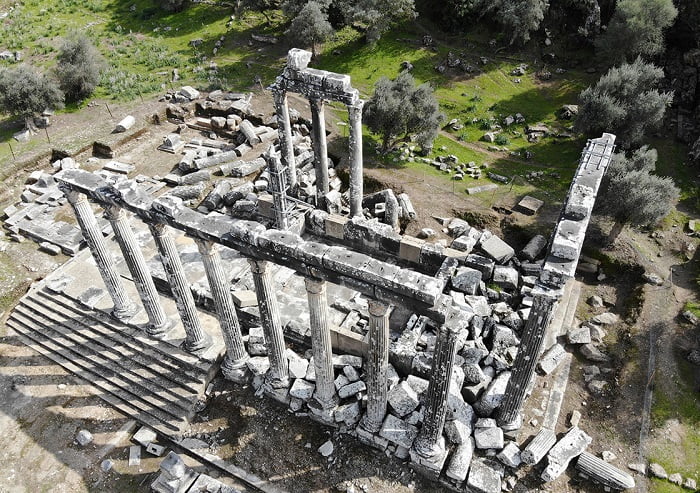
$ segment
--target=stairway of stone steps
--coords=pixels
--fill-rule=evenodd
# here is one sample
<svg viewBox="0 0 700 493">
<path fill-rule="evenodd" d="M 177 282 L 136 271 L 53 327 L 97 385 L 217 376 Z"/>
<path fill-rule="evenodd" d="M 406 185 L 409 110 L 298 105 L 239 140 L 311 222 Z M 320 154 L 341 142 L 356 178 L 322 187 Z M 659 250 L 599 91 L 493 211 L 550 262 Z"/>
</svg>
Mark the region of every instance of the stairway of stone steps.
<svg viewBox="0 0 700 493">
<path fill-rule="evenodd" d="M 198 358 L 168 343 L 147 338 L 140 328 L 119 322 L 98 311 L 87 310 L 71 298 L 61 293 L 56 293 L 39 284 L 28 293 L 15 308 L 7 323 L 27 344 L 98 388 L 102 398 L 126 414 L 137 419 L 170 437 L 178 437 L 182 433 L 194 411 L 194 406 L 209 381 L 208 365 L 198 365 Z"/>
</svg>

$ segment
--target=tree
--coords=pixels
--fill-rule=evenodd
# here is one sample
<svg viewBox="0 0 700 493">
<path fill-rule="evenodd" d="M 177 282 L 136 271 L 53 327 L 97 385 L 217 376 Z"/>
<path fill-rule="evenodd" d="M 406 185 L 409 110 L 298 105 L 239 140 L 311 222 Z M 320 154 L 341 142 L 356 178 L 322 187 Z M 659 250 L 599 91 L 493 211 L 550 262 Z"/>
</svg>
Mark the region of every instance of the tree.
<svg viewBox="0 0 700 493">
<path fill-rule="evenodd" d="M 670 105 L 673 97 L 673 92 L 661 92 L 656 88 L 663 77 L 663 70 L 638 58 L 633 63 L 611 68 L 606 74 L 601 77 L 594 87 L 588 87 L 579 96 L 580 109 L 575 125 L 576 130 L 588 134 L 599 134 L 603 132 L 615 132 L 623 148 L 630 148 L 640 143 L 648 131 L 658 127 L 664 115 L 666 107 Z"/>
<path fill-rule="evenodd" d="M 0 110 L 16 116 L 24 117 L 27 129 L 34 131 L 36 128 L 33 122 L 34 115 L 47 109 L 58 108 L 62 107 L 64 97 L 56 81 L 40 73 L 25 65 L 20 65 L 14 68 L 0 69 Z"/>
<path fill-rule="evenodd" d="M 652 226 L 668 214 L 679 197 L 679 191 L 671 178 L 663 177 L 653 174 L 656 165 L 657 155 L 656 151 L 645 146 L 633 152 L 629 157 L 622 153 L 615 154 L 601 184 L 600 200 L 596 201 L 596 211 L 609 217 L 615 221 L 609 236 L 609 242 L 613 244 L 626 225 L 641 226 Z"/>
<path fill-rule="evenodd" d="M 417 140 L 425 152 L 431 147 L 440 124 L 444 117 L 439 111 L 439 107 L 431 87 L 427 84 L 422 84 L 416 88 L 414 78 L 407 72 L 403 72 L 393 81 L 385 77 L 380 78 L 375 85 L 375 91 L 365 107 L 363 119 L 371 131 L 381 136 L 383 153 L 387 151 L 397 137 L 412 134 L 417 134 Z"/>
<path fill-rule="evenodd" d="M 238 0 L 235 11 L 240 12 L 246 9 L 261 12 L 269 25 L 271 21 L 267 11 L 280 8 L 281 4 L 280 0 Z"/>
<path fill-rule="evenodd" d="M 373 43 L 379 40 L 382 34 L 398 23 L 407 20 L 414 19 L 416 15 L 414 0 L 356 0 L 353 19 L 356 22 L 363 24 L 366 28 L 366 38 L 368 42 Z"/>
<path fill-rule="evenodd" d="M 83 35 L 76 35 L 64 41 L 59 53 L 56 72 L 59 83 L 67 101 L 76 101 L 91 95 L 99 82 L 102 65 L 102 57 L 89 39 Z"/>
<path fill-rule="evenodd" d="M 672 0 L 620 0 L 605 33 L 597 38 L 595 43 L 597 50 L 610 60 L 614 62 L 624 61 L 639 56 L 651 57 L 660 54 L 664 49 L 664 30 L 673 24 L 678 12 L 674 5 Z"/>
<path fill-rule="evenodd" d="M 327 18 L 327 14 L 323 10 L 322 5 L 317 2 L 312 0 L 306 4 L 292 22 L 287 32 L 292 43 L 302 46 L 308 46 L 310 43 L 312 50 L 312 55 L 315 59 L 316 53 L 316 44 L 324 42 L 335 33 Z"/>
<path fill-rule="evenodd" d="M 504 27 L 506 31 L 510 32 L 510 44 L 518 43 L 525 44 L 530 38 L 530 33 L 538 30 L 549 7 L 549 0 L 504 0 L 498 11 L 497 19 Z"/>
</svg>

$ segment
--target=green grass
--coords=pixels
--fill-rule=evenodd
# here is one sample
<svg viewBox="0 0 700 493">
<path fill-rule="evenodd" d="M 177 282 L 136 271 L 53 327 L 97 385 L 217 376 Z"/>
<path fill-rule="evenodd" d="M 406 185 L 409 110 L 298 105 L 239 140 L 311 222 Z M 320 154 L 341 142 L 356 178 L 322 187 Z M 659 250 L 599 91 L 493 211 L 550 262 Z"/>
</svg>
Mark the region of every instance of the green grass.
<svg viewBox="0 0 700 493">
<path fill-rule="evenodd" d="M 683 427 L 682 437 L 679 443 L 668 443 L 658 445 L 651 453 L 649 459 L 662 465 L 670 474 L 677 472 L 684 476 L 700 479 L 700 402 L 694 389 L 694 370 L 691 364 L 682 358 L 678 358 L 678 364 L 680 372 L 680 378 L 671 385 L 667 382 L 660 382 L 655 386 L 654 399 L 652 407 L 652 417 L 655 428 L 661 427 L 668 419 L 677 419 Z M 654 482 L 654 492 L 679 491 L 675 489 L 663 489 L 674 485 Z"/>
<path fill-rule="evenodd" d="M 692 312 L 696 316 L 700 317 L 700 303 L 696 302 L 692 302 L 690 301 L 686 303 L 684 307 L 684 311 L 688 311 Z"/>
</svg>

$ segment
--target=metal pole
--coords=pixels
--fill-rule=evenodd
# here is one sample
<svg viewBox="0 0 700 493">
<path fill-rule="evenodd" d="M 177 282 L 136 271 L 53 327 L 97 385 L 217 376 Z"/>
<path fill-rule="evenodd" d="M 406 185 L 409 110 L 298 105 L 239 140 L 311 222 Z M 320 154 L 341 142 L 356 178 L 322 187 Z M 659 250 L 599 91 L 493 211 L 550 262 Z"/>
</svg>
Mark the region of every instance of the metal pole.
<svg viewBox="0 0 700 493">
<path fill-rule="evenodd" d="M 10 142 L 8 141 L 7 143 L 10 149 L 13 156 L 13 160 L 16 161 L 16 157 L 13 149 Z"/>
<path fill-rule="evenodd" d="M 44 127 L 44 128 L 46 135 L 48 143 L 51 143 L 50 138 L 49 136 L 47 127 Z"/>
<path fill-rule="evenodd" d="M 110 117 L 113 119 L 114 118 L 110 109 L 107 103 L 105 103 L 105 106 L 110 115 Z"/>
</svg>

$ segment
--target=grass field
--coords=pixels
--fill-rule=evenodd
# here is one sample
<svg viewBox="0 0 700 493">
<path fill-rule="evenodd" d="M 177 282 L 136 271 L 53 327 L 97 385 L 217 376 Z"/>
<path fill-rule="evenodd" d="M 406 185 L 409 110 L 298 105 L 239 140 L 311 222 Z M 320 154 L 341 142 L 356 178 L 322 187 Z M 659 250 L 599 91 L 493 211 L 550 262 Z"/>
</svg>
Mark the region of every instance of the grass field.
<svg viewBox="0 0 700 493">
<path fill-rule="evenodd" d="M 450 153 L 465 161 L 486 162 L 496 172 L 514 178 L 513 193 L 529 193 L 551 202 L 563 199 L 585 140 L 571 135 L 570 122 L 556 118 L 561 105 L 576 102 L 578 93 L 601 75 L 585 73 L 586 52 L 574 54 L 584 61 L 576 70 L 557 71 L 558 63 L 545 64 L 536 52 L 503 51 L 488 44 L 491 34 L 475 28 L 464 36 L 442 36 L 420 19 L 389 32 L 375 45 L 366 45 L 361 34 L 350 28 L 341 29 L 332 41 L 325 44 L 313 66 L 350 75 L 354 84 L 367 99 L 380 76 L 396 77 L 404 60 L 415 66 L 412 72 L 417 81 L 433 86 L 447 122 L 455 118 L 464 127 L 457 131 L 446 128 L 435 144 L 435 154 Z M 271 83 L 284 65 L 284 56 L 288 48 L 283 33 L 287 23 L 280 11 L 248 12 L 233 17 L 230 8 L 198 4 L 178 14 L 166 14 L 150 0 L 65 0 L 49 3 L 39 0 L 26 0 L 10 11 L 13 1 L 0 0 L 0 11 L 10 12 L 0 25 L 0 49 L 21 50 L 25 61 L 46 70 L 52 69 L 61 37 L 78 30 L 91 38 L 104 56 L 106 68 L 94 98 L 123 101 L 152 96 L 167 89 L 188 83 L 204 89 L 218 87 L 235 90 L 259 89 Z M 654 143 L 659 149 L 661 171 L 674 177 L 684 189 L 683 201 L 697 208 L 697 188 L 693 185 L 691 171 L 682 165 L 686 152 L 682 146 L 660 139 Z M 497 130 L 506 115 L 523 114 L 527 123 L 544 123 L 557 137 L 548 137 L 534 143 L 526 141 L 523 123 L 503 128 L 499 152 L 489 152 L 490 145 L 480 140 L 486 131 Z M 473 68 L 469 73 L 453 67 L 440 74 L 435 67 L 445 61 L 450 51 Z M 394 156 L 380 157 L 374 152 L 373 137 L 366 132 L 366 157 L 369 166 L 374 159 L 390 164 Z M 252 41 L 251 34 L 271 34 L 279 37 L 280 43 L 268 44 Z M 529 171 L 545 171 L 545 176 L 534 184 L 525 182 L 523 175 Z M 13 130 L 0 123 L 0 143 L 9 141 Z M 477 181 L 467 177 L 458 189 L 491 181 L 486 178 Z M 433 47 L 423 47 L 422 38 L 429 31 L 436 41 Z M 14 144 L 17 155 L 31 149 L 36 143 Z M 425 172 L 434 172 L 424 163 L 401 163 Z M 535 73 L 544 69 L 553 73 L 551 80 L 541 81 Z M 0 145 L 0 161 L 11 158 L 8 145 Z M 512 70 L 522 64 L 529 65 L 524 75 L 511 75 Z M 171 82 L 173 68 L 179 71 L 180 81 Z M 67 109 L 76 112 L 88 101 Z M 336 118 L 345 119 L 344 110 L 339 110 Z M 532 155 L 530 160 L 523 159 L 526 150 Z M 196 48 L 190 41 L 201 40 Z"/>
</svg>

